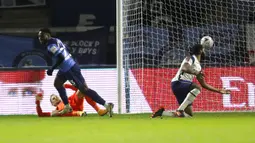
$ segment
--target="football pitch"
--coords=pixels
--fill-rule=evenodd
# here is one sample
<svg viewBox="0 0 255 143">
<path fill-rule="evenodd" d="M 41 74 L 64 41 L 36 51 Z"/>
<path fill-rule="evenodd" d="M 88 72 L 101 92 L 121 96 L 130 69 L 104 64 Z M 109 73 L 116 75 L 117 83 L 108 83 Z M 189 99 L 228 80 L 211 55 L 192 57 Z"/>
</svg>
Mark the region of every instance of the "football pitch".
<svg viewBox="0 0 255 143">
<path fill-rule="evenodd" d="M 86 117 L 69 117 L 41 118 L 34 116 L 0 116 L 0 143 L 194 143 L 255 143 L 255 113 L 198 113 L 192 118 L 172 118 L 168 117 L 152 119 L 149 118 L 150 114 L 116 115 L 112 118 L 107 117 L 109 116 L 101 117 L 94 115 L 89 115 Z"/>
</svg>

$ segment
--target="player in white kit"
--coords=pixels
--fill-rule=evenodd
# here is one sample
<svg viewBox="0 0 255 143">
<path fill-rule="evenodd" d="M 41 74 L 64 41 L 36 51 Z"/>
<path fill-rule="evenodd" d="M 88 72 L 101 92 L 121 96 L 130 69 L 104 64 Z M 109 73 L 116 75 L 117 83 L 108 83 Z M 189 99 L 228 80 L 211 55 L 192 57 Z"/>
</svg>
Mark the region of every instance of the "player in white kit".
<svg viewBox="0 0 255 143">
<path fill-rule="evenodd" d="M 176 112 L 167 111 L 166 112 L 164 108 L 161 108 L 154 113 L 153 113 L 151 117 L 153 118 L 164 115 L 169 116 L 180 117 L 184 117 L 193 116 L 192 109 L 192 104 L 195 99 L 201 91 L 201 87 L 195 83 L 192 82 L 195 76 L 199 82 L 203 88 L 204 88 L 211 91 L 223 94 L 228 94 L 231 92 L 228 90 L 215 88 L 205 82 L 204 77 L 200 63 L 201 57 L 204 56 L 204 49 L 202 45 L 201 44 L 197 44 L 192 47 L 192 50 L 191 55 L 186 57 L 183 61 L 178 71 L 175 76 L 172 80 L 171 83 L 171 87 L 179 105 L 180 105 Z"/>
</svg>

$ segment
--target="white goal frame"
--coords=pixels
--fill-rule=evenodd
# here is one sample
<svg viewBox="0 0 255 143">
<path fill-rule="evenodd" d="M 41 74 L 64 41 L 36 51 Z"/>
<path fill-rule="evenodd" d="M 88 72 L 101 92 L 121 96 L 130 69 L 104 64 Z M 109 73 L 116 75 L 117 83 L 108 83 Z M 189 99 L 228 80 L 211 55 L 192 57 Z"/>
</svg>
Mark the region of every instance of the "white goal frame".
<svg viewBox="0 0 255 143">
<path fill-rule="evenodd" d="M 127 35 L 124 35 L 123 32 L 124 31 L 126 27 L 125 23 L 122 22 L 127 20 L 123 18 L 124 13 L 123 12 L 127 10 L 123 9 L 123 4 L 124 6 L 123 0 L 116 0 L 116 47 L 117 53 L 116 51 L 117 61 L 117 82 L 118 100 L 118 112 L 119 114 L 124 113 L 126 113 L 123 108 L 126 108 L 122 105 L 125 104 L 124 97 L 125 99 L 125 89 L 124 89 L 126 85 L 125 84 L 126 80 L 125 69 L 124 61 L 123 61 L 125 57 L 123 57 L 123 46 L 125 43 L 124 39 L 125 39 Z M 254 49 L 250 49 L 250 53 L 249 55 L 251 59 L 251 55 L 254 55 Z M 244 27 L 242 28 L 248 28 L 244 25 L 243 25 Z M 226 111 L 229 112 L 233 112 L 231 111 Z M 221 111 L 217 111 L 215 112 L 219 112 Z M 239 111 L 234 111 L 237 112 Z M 239 0 L 241 1 L 243 0 Z M 198 112 L 200 112 L 199 110 Z M 241 112 L 243 112 L 242 110 Z M 142 66 L 143 68 L 143 65 Z"/>
</svg>

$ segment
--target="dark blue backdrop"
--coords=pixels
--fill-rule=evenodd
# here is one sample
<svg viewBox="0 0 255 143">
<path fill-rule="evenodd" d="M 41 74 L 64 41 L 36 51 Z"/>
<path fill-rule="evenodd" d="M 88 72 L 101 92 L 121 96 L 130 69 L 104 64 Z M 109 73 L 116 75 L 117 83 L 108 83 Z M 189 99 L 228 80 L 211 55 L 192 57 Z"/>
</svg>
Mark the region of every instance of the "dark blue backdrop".
<svg viewBox="0 0 255 143">
<path fill-rule="evenodd" d="M 107 47 L 108 33 L 108 28 L 100 28 L 95 30 L 84 32 L 77 32 L 59 33 L 58 32 L 57 37 L 61 39 L 69 49 L 69 50 L 79 64 L 106 64 L 106 53 L 108 46 Z"/>
<path fill-rule="evenodd" d="M 108 28 L 103 27 L 98 29 L 93 30 L 84 32 L 61 33 L 57 33 L 57 37 L 63 41 L 67 46 L 79 64 L 83 65 L 88 64 L 107 64 L 106 55 L 107 57 L 108 39 L 108 32 L 109 32 Z M 0 35 L 0 45 L 1 49 L 5 49 L 0 53 L 0 66 L 9 67 L 15 66 L 21 67 L 30 62 L 31 65 L 36 66 L 41 66 L 52 65 L 51 60 L 46 50 L 39 42 L 37 38 L 29 38 L 14 36 Z"/>
<path fill-rule="evenodd" d="M 116 14 L 115 9 L 116 9 L 115 4 L 115 0 L 71 0 L 73 1 L 67 0 L 50 0 L 49 3 L 51 10 L 51 17 L 52 25 L 55 26 L 66 26 L 64 27 L 72 26 L 70 27 L 77 26 L 79 23 L 80 15 L 85 14 L 86 14 L 88 19 L 90 19 L 89 21 L 93 22 L 94 23 L 90 25 L 97 26 L 104 26 L 109 25 L 107 26 L 115 25 Z"/>
</svg>

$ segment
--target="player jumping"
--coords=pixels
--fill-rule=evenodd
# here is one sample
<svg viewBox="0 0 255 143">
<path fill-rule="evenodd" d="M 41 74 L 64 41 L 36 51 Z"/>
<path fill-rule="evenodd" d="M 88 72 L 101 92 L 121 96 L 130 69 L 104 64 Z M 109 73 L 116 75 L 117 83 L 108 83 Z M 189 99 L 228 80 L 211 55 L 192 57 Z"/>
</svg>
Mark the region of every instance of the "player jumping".
<svg viewBox="0 0 255 143">
<path fill-rule="evenodd" d="M 192 82 L 195 76 L 203 88 L 204 88 L 211 91 L 223 94 L 229 94 L 231 90 L 219 89 L 213 87 L 205 82 L 204 78 L 204 74 L 202 72 L 200 62 L 202 56 L 204 56 L 204 49 L 202 45 L 201 44 L 197 44 L 192 47 L 192 49 L 191 56 L 186 57 L 183 61 L 177 73 L 171 82 L 171 87 L 174 94 L 177 100 L 179 105 L 180 105 L 176 112 L 167 111 L 166 112 L 164 108 L 161 108 L 154 113 L 152 115 L 152 119 L 153 118 L 164 115 L 168 116 L 183 117 L 189 117 L 193 116 L 192 109 L 192 104 L 195 99 L 201 91 L 201 87 L 197 85 L 198 84 Z"/>
<path fill-rule="evenodd" d="M 61 114 L 72 112 L 72 108 L 69 103 L 67 97 L 65 88 L 63 86 L 64 83 L 68 80 L 76 87 L 85 95 L 89 96 L 93 100 L 98 103 L 102 105 L 106 108 L 109 113 L 109 115 L 111 118 L 113 113 L 112 111 L 114 106 L 113 103 L 108 103 L 101 97 L 97 94 L 97 92 L 89 88 L 85 82 L 85 80 L 81 73 L 80 67 L 79 66 L 74 60 L 71 55 L 66 48 L 62 41 L 56 38 L 51 37 L 51 33 L 49 29 L 45 28 L 39 30 L 38 34 L 38 38 L 41 44 L 46 45 L 48 51 L 52 58 L 56 60 L 56 62 L 51 68 L 47 70 L 47 75 L 51 76 L 54 70 L 59 66 L 59 70 L 56 76 L 54 83 L 54 85 L 58 92 L 61 98 L 65 105 L 64 109 L 61 112 Z"/>
<path fill-rule="evenodd" d="M 103 116 L 107 113 L 107 110 L 105 109 L 100 109 L 96 103 L 95 101 L 94 101 L 89 97 L 81 93 L 78 89 L 73 86 L 69 84 L 65 84 L 64 87 L 67 88 L 71 89 L 75 91 L 75 93 L 68 98 L 70 105 L 73 109 L 73 111 L 69 113 L 61 115 L 60 112 L 60 111 L 64 109 L 64 104 L 58 96 L 53 94 L 52 96 L 51 94 L 50 100 L 51 104 L 56 107 L 56 108 L 57 109 L 50 113 L 51 112 L 42 112 L 42 110 L 40 104 L 40 100 L 42 100 L 42 94 L 40 94 L 36 95 L 36 110 L 39 117 L 43 117 L 58 116 L 85 116 L 86 114 L 87 113 L 83 111 L 84 109 L 84 97 L 88 103 L 97 111 L 98 115 Z"/>
</svg>

